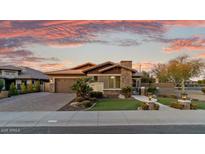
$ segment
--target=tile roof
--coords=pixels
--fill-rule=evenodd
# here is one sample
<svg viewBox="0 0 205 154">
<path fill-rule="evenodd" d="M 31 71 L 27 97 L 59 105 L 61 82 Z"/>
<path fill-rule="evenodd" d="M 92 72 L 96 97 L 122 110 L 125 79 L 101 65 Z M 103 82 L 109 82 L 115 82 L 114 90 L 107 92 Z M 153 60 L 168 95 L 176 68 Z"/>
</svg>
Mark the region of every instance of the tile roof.
<svg viewBox="0 0 205 154">
<path fill-rule="evenodd" d="M 46 72 L 47 75 L 57 75 L 55 74 L 64 75 L 84 75 L 83 71 L 86 69 L 87 69 L 96 65 L 97 64 L 95 64 L 88 62 L 74 67 L 72 68 L 65 69 L 56 71 Z"/>
<path fill-rule="evenodd" d="M 18 79 L 38 79 L 45 80 L 49 80 L 48 76 L 46 75 L 42 72 L 28 67 L 21 67 L 22 70 L 19 76 L 18 75 Z"/>
<path fill-rule="evenodd" d="M 64 69 L 66 70 L 62 70 L 49 72 L 45 73 L 48 75 L 53 75 L 57 74 L 66 75 L 64 74 L 73 75 L 83 75 L 84 74 L 82 70 L 76 70 L 68 69 Z"/>
<path fill-rule="evenodd" d="M 99 72 L 103 72 L 111 69 L 116 67 L 120 67 L 131 71 L 135 73 L 136 71 L 137 70 L 124 66 L 123 66 L 119 64 L 116 64 L 102 69 L 100 70 L 99 71 Z"/>
<path fill-rule="evenodd" d="M 19 67 L 18 67 L 11 65 L 2 65 L 1 67 L 0 65 L 0 70 L 11 70 L 20 71 L 23 70 Z"/>
<path fill-rule="evenodd" d="M 107 64 L 115 65 L 116 63 L 109 61 L 102 63 L 94 66 L 90 68 L 84 70 L 83 72 L 87 72 L 96 68 L 103 66 Z"/>
</svg>

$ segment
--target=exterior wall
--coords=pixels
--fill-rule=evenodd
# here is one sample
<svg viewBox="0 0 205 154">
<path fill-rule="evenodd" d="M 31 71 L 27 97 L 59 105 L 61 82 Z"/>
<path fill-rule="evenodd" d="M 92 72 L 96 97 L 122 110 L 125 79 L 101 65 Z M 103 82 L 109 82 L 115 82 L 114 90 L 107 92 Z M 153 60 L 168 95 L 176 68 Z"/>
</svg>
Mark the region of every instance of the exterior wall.
<svg viewBox="0 0 205 154">
<path fill-rule="evenodd" d="M 51 92 L 50 89 L 51 91 L 50 87 L 50 84 L 52 83 L 46 83 L 48 82 L 44 83 L 44 91 L 47 92 Z"/>
<path fill-rule="evenodd" d="M 98 82 L 103 82 L 104 84 L 104 89 L 108 88 L 108 83 L 109 85 L 107 76 L 99 76 L 98 78 Z"/>
<path fill-rule="evenodd" d="M 1 70 L 0 77 L 5 78 L 13 79 L 18 77 L 18 71 L 10 70 Z"/>
<path fill-rule="evenodd" d="M 174 83 L 152 83 L 151 85 L 155 87 L 164 88 L 174 88 L 175 87 Z M 149 83 L 142 83 L 141 85 L 145 87 L 148 87 L 149 85 Z"/>
<path fill-rule="evenodd" d="M 121 68 L 117 67 L 115 68 L 113 68 L 113 69 L 102 72 L 104 74 L 121 74 Z"/>
<path fill-rule="evenodd" d="M 121 69 L 121 88 L 129 86 L 133 87 L 132 86 L 132 71 L 122 68 Z"/>
<path fill-rule="evenodd" d="M 107 97 L 116 97 L 117 98 L 121 92 L 121 90 L 104 90 L 104 96 Z"/>
<path fill-rule="evenodd" d="M 105 92 L 103 91 L 104 89 L 104 83 L 102 82 L 93 82 L 91 83 L 90 84 L 90 85 L 93 89 L 93 91 L 101 92 Z"/>
<path fill-rule="evenodd" d="M 131 86 L 132 88 L 132 71 L 122 68 L 121 69 L 121 87 L 123 88 L 124 87 Z M 122 61 L 119 63 L 123 66 L 127 67 L 132 68 L 132 61 Z"/>
<path fill-rule="evenodd" d="M 132 61 L 122 61 L 119 63 L 123 66 L 130 68 L 132 68 Z"/>
</svg>

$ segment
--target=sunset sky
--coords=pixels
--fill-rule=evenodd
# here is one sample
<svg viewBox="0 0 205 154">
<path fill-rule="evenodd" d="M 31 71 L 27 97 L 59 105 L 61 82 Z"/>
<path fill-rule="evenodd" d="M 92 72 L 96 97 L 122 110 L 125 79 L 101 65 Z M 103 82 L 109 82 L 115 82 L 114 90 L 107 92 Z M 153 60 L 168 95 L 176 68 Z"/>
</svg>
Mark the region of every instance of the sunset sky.
<svg viewBox="0 0 205 154">
<path fill-rule="evenodd" d="M 94 21 L 96 20 L 82 21 L 78 20 L 74 21 L 66 20 L 68 21 L 47 21 L 44 20 L 40 21 L 0 21 L 0 65 L 14 65 L 27 66 L 42 70 L 43 71 L 56 70 L 70 67 L 87 62 L 99 63 L 109 61 L 119 62 L 121 60 L 132 60 L 135 68 L 138 69 L 140 64 L 142 64 L 142 70 L 149 70 L 154 64 L 166 62 L 170 59 L 183 54 L 187 54 L 194 58 L 200 58 L 205 59 L 205 21 L 115 21 L 111 20 L 105 21 Z"/>
</svg>

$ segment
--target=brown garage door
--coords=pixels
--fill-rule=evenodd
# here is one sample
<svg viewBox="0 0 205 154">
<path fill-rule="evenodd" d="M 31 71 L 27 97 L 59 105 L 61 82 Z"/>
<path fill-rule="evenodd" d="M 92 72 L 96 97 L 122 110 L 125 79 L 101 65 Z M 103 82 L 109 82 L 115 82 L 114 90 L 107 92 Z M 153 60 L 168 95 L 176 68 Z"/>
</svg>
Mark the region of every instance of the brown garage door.
<svg viewBox="0 0 205 154">
<path fill-rule="evenodd" d="M 72 88 L 73 83 L 78 79 L 75 78 L 59 78 L 61 79 L 57 79 L 55 80 L 56 92 L 59 93 L 69 93 L 73 92 L 71 86 Z"/>
</svg>

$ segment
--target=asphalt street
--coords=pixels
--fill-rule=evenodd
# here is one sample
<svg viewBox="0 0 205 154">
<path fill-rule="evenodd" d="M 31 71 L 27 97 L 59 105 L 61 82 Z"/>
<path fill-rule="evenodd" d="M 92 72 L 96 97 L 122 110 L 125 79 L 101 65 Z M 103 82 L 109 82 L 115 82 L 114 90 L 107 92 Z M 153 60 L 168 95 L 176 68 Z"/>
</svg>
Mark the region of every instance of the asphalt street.
<svg viewBox="0 0 205 154">
<path fill-rule="evenodd" d="M 57 126 L 53 127 L 0 127 L 0 133 L 3 134 L 204 134 L 205 132 L 205 125 L 137 125 L 131 126 L 96 126 L 66 127 Z"/>
</svg>

